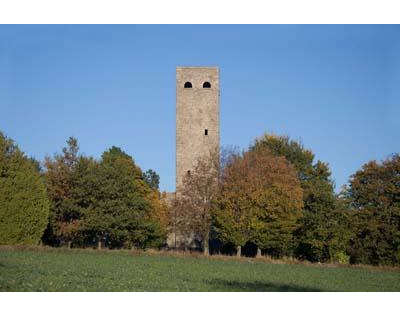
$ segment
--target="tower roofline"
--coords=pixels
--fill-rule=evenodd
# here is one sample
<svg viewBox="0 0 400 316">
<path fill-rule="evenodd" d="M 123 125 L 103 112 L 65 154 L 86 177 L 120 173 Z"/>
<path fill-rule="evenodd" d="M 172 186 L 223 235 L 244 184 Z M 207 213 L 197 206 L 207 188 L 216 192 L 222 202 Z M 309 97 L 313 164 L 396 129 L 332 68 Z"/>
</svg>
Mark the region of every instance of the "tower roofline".
<svg viewBox="0 0 400 316">
<path fill-rule="evenodd" d="M 219 67 L 217 66 L 177 66 L 176 69 L 219 69 Z"/>
</svg>

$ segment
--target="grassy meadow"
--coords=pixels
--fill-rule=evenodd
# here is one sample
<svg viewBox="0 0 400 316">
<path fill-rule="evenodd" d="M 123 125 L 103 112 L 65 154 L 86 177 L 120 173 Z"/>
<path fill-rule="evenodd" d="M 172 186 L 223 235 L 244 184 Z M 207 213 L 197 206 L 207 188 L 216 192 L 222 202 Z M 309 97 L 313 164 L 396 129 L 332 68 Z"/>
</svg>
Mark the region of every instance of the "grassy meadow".
<svg viewBox="0 0 400 316">
<path fill-rule="evenodd" d="M 254 259 L 222 257 L 181 256 L 177 255 L 136 253 L 125 251 L 65 250 L 59 249 L 55 250 L 25 249 L 16 250 L 5 248 L 0 250 L 0 291 L 400 291 L 400 270 L 363 267 L 341 267 L 321 265 L 275 263 Z"/>
</svg>

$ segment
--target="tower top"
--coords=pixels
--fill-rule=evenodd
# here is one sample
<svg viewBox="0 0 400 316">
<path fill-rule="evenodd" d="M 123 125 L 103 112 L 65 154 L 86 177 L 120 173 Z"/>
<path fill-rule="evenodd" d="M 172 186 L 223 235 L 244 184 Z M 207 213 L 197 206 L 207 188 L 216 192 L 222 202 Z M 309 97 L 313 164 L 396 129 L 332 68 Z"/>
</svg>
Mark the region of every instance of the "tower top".
<svg viewBox="0 0 400 316">
<path fill-rule="evenodd" d="M 219 69 L 219 67 L 217 66 L 177 66 L 176 69 L 186 68 L 203 69 Z"/>
</svg>

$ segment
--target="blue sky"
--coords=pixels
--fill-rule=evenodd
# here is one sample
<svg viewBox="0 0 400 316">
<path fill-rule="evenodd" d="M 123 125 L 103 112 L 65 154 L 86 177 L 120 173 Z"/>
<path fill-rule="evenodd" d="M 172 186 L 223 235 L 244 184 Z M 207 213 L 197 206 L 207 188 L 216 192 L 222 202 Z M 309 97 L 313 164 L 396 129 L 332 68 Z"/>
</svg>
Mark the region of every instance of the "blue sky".
<svg viewBox="0 0 400 316">
<path fill-rule="evenodd" d="M 60 151 L 69 135 L 77 137 L 83 153 L 97 157 L 112 145 L 119 146 L 133 157 L 143 170 L 151 168 L 157 171 L 161 178 L 161 189 L 173 192 L 175 185 L 175 67 L 179 65 L 208 66 L 220 66 L 221 87 L 221 144 L 247 148 L 254 138 L 268 132 L 287 135 L 302 142 L 316 154 L 316 158 L 329 163 L 338 189 L 347 182 L 349 176 L 371 159 L 382 160 L 392 153 L 400 151 L 400 26 L 298 26 L 294 25 L 272 26 L 47 26 L 4 26 L 0 27 L 0 129 L 15 140 L 28 155 L 41 159 Z"/>
</svg>

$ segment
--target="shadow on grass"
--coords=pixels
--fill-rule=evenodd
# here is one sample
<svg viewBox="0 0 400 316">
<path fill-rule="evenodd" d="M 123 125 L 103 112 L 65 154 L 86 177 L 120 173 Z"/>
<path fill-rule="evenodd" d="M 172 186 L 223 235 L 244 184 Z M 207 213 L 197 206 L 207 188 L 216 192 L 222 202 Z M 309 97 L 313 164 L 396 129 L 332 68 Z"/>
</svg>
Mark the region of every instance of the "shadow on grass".
<svg viewBox="0 0 400 316">
<path fill-rule="evenodd" d="M 218 291 L 230 291 L 261 292 L 320 292 L 321 289 L 303 286 L 284 284 L 269 282 L 256 281 L 252 282 L 244 281 L 231 281 L 220 279 L 216 279 L 206 282 Z"/>
</svg>

